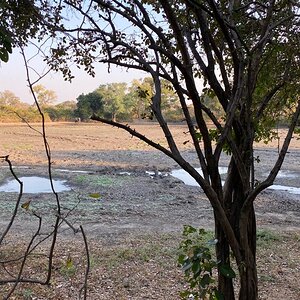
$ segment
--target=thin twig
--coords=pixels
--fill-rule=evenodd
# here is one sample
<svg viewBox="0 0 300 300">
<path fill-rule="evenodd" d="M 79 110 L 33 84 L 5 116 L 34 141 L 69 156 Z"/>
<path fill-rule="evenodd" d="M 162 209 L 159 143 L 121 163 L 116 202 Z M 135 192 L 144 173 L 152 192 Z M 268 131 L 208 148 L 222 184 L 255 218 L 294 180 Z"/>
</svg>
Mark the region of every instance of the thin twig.
<svg viewBox="0 0 300 300">
<path fill-rule="evenodd" d="M 89 249 L 87 240 L 86 235 L 85 233 L 82 225 L 80 225 L 80 229 L 82 234 L 85 246 L 87 262 L 85 274 L 85 279 L 84 284 L 80 290 L 79 293 L 79 299 L 81 298 L 81 294 L 83 291 L 83 299 L 86 300 L 87 298 L 87 291 L 88 281 L 88 277 L 90 270 L 90 260 Z"/>
<path fill-rule="evenodd" d="M 59 198 L 57 192 L 55 191 L 52 177 L 51 160 L 51 154 L 50 147 L 47 140 L 46 134 L 45 121 L 45 117 L 42 111 L 35 93 L 33 88 L 33 84 L 30 77 L 29 68 L 25 53 L 23 48 L 21 46 L 21 51 L 23 58 L 26 70 L 26 74 L 28 83 L 29 84 L 29 88 L 34 99 L 34 101 L 41 116 L 42 120 L 42 135 L 46 153 L 48 164 L 48 174 L 51 188 L 56 200 L 57 210 L 57 214 L 60 215 L 61 211 Z M 46 283 L 49 284 L 51 277 L 52 273 L 53 255 L 57 237 L 60 218 L 56 216 L 56 220 L 54 226 L 52 242 L 50 247 L 49 254 L 48 269 L 48 273 Z"/>
<path fill-rule="evenodd" d="M 8 225 L 1 236 L 0 241 L 0 245 L 1 245 L 3 240 L 9 231 L 14 221 L 17 214 L 20 202 L 23 195 L 23 182 L 18 178 L 13 169 L 11 161 L 9 159 L 9 155 L 0 157 L 1 158 L 5 160 L 8 163 L 10 171 L 16 181 L 19 183 L 20 187 L 18 196 L 13 213 L 10 220 Z"/>
<path fill-rule="evenodd" d="M 35 214 L 34 215 L 39 219 L 39 223 L 38 228 L 35 233 L 32 237 L 29 243 L 25 252 L 23 260 L 21 264 L 17 278 L 14 280 L 14 284 L 11 289 L 8 293 L 3 299 L 10 299 L 8 298 L 12 295 L 21 279 L 25 265 L 26 262 L 30 251 L 30 249 L 34 241 L 37 237 L 39 234 L 41 229 L 42 219 L 39 215 Z"/>
</svg>

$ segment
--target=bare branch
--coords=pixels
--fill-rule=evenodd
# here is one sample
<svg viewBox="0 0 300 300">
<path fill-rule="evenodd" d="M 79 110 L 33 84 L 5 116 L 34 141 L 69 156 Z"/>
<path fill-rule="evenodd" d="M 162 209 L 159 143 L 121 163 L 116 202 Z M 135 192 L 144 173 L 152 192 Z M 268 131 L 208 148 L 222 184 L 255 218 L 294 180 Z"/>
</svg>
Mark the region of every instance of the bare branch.
<svg viewBox="0 0 300 300">
<path fill-rule="evenodd" d="M 86 253 L 87 262 L 85 274 L 85 278 L 84 283 L 81 289 L 80 288 L 79 298 L 83 292 L 83 299 L 86 300 L 87 298 L 87 292 L 88 282 L 88 278 L 90 271 L 90 255 L 89 251 L 88 242 L 86 236 L 86 235 L 82 226 L 80 226 L 80 230 L 82 234 L 84 242 Z"/>
<path fill-rule="evenodd" d="M 14 284 L 8 293 L 4 298 L 5 300 L 10 298 L 11 294 L 12 295 L 16 288 L 19 282 L 20 283 L 22 279 L 22 276 L 23 272 L 30 250 L 30 249 L 33 243 L 37 237 L 40 233 L 42 221 L 42 218 L 36 214 L 33 215 L 39 219 L 39 221 L 38 228 L 28 244 L 27 248 L 24 254 L 24 255 L 19 271 L 18 275 L 14 281 Z"/>
<path fill-rule="evenodd" d="M 24 50 L 21 48 L 22 53 L 26 69 L 27 79 L 29 86 L 31 92 L 34 99 L 35 103 L 42 118 L 42 126 L 43 140 L 48 162 L 48 172 L 50 183 L 51 188 L 56 200 L 57 210 L 57 214 L 59 215 L 61 214 L 61 210 L 59 198 L 58 193 L 55 191 L 52 177 L 51 160 L 51 154 L 49 145 L 47 139 L 46 135 L 45 122 L 45 118 L 43 113 L 41 109 L 34 91 L 32 82 L 31 82 L 28 64 Z M 45 284 L 48 284 L 50 281 L 52 272 L 53 254 L 56 243 L 56 242 L 58 231 L 60 217 L 56 217 L 53 234 L 52 241 L 50 249 L 48 265 L 48 271 L 47 278 Z"/>
<path fill-rule="evenodd" d="M 282 165 L 288 150 L 296 125 L 300 115 L 300 100 L 298 100 L 298 102 L 297 107 L 290 124 L 289 129 L 282 146 L 277 160 L 268 177 L 255 188 L 249 195 L 244 205 L 244 209 L 245 211 L 252 201 L 254 201 L 256 196 L 262 191 L 268 187 L 272 185 Z"/>
<path fill-rule="evenodd" d="M 20 187 L 18 197 L 16 202 L 15 207 L 10 220 L 6 228 L 2 234 L 0 238 L 0 245 L 2 244 L 3 240 L 9 231 L 16 217 L 20 203 L 21 200 L 23 195 L 23 184 L 17 176 L 14 171 L 12 165 L 11 161 L 9 159 L 9 155 L 5 156 L 0 157 L 0 158 L 5 160 L 8 163 L 10 171 L 14 178 L 19 184 Z"/>
</svg>

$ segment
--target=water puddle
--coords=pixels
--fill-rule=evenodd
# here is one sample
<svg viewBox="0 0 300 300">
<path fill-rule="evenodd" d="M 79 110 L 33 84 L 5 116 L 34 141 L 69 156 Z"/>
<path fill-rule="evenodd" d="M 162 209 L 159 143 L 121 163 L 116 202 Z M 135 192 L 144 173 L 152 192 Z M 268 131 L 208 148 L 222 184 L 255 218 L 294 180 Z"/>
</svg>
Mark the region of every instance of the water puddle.
<svg viewBox="0 0 300 300">
<path fill-rule="evenodd" d="M 157 171 L 146 171 L 145 173 L 152 178 L 159 177 L 165 177 L 169 175 L 168 173 L 163 173 L 159 171 L 155 170 Z"/>
<path fill-rule="evenodd" d="M 270 189 L 280 191 L 286 191 L 291 194 L 298 194 L 296 195 L 300 194 L 300 188 L 287 186 L 279 185 L 273 185 L 268 188 Z"/>
<path fill-rule="evenodd" d="M 296 178 L 300 175 L 296 172 L 285 170 L 280 170 L 277 175 L 277 178 Z M 265 174 L 265 176 L 268 176 L 268 174 Z"/>
<path fill-rule="evenodd" d="M 185 170 L 181 169 L 176 169 L 171 171 L 170 175 L 184 182 L 184 184 L 192 186 L 199 186 L 199 185 L 192 176 L 188 174 Z M 198 169 L 196 169 L 198 173 L 202 175 L 202 172 Z"/>
<path fill-rule="evenodd" d="M 129 172 L 124 171 L 122 172 L 117 173 L 120 175 L 131 176 L 131 173 Z"/>
<path fill-rule="evenodd" d="M 41 177 L 33 176 L 29 176 L 31 177 L 22 177 L 18 178 L 23 182 L 23 192 L 26 193 L 52 193 L 52 192 L 49 179 Z M 20 188 L 20 187 L 19 183 L 15 180 L 11 180 L 4 184 L 5 185 L 0 186 L 0 192 L 19 192 Z M 53 180 L 53 184 L 56 192 L 68 191 L 72 189 L 66 185 L 66 181 L 64 180 Z"/>
<path fill-rule="evenodd" d="M 30 169 L 30 167 L 28 166 L 14 166 L 14 169 Z M 0 168 L 3 169 L 8 169 L 11 167 L 7 166 L 1 166 Z"/>
<path fill-rule="evenodd" d="M 185 170 L 181 169 L 179 169 L 171 171 L 170 175 L 182 181 L 187 185 L 194 186 L 199 186 L 199 185 L 192 176 L 189 175 Z M 221 175 L 226 174 L 227 172 L 227 167 L 219 167 L 219 171 Z M 202 172 L 201 168 L 196 168 L 196 171 L 202 176 L 203 176 L 203 172 Z"/>
<path fill-rule="evenodd" d="M 182 169 L 178 169 L 171 171 L 170 175 L 182 181 L 187 185 L 194 186 L 199 186 L 199 185 L 192 176 L 190 176 L 187 172 Z M 296 187 L 287 186 L 279 185 L 273 185 L 268 188 L 277 191 L 285 191 L 291 194 L 300 194 L 300 188 Z M 287 171 L 280 171 L 277 177 L 280 178 L 293 178 L 297 177 L 296 173 L 295 172 Z M 225 167 L 221 167 L 220 166 L 219 171 L 221 175 L 227 173 L 227 168 Z M 197 168 L 196 170 L 200 175 L 204 175 L 203 174 L 200 168 Z"/>
<path fill-rule="evenodd" d="M 88 174 L 92 172 L 88 171 L 82 170 L 77 170 L 61 169 L 55 169 L 55 171 L 63 172 L 68 173 L 79 173 Z"/>
</svg>

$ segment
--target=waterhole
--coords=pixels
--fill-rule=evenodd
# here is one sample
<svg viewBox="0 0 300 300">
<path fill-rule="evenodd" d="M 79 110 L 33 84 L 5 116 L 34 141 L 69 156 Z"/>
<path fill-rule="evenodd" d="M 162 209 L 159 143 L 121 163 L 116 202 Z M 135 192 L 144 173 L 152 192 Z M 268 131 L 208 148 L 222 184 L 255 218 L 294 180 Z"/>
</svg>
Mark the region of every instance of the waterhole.
<svg viewBox="0 0 300 300">
<path fill-rule="evenodd" d="M 182 181 L 187 185 L 194 186 L 199 186 L 199 184 L 195 181 L 193 177 L 188 174 L 185 170 L 181 169 L 177 169 L 172 171 L 171 171 L 170 175 Z M 300 188 L 296 187 L 280 185 L 273 185 L 268 188 L 269 189 L 277 191 L 285 191 L 291 194 L 300 194 Z M 277 177 L 280 178 L 296 178 L 297 176 L 298 175 L 294 172 L 288 171 L 283 171 L 281 170 L 278 175 Z M 227 168 L 225 167 L 221 167 L 220 166 L 219 171 L 221 175 L 227 173 Z M 197 172 L 201 175 L 203 175 L 201 169 L 196 169 Z"/>
<path fill-rule="evenodd" d="M 19 180 L 24 183 L 23 184 L 23 192 L 26 193 L 52 193 L 52 191 L 49 179 L 47 178 L 35 176 L 28 176 L 26 177 L 20 177 Z M 19 192 L 20 190 L 20 185 L 17 181 L 13 179 L 0 186 L 0 192 Z M 66 180 L 53 180 L 53 182 L 54 188 L 56 192 L 69 191 L 70 189 L 71 188 L 66 185 Z"/>
<path fill-rule="evenodd" d="M 181 169 L 177 169 L 171 171 L 170 175 L 181 180 L 182 181 L 187 185 L 195 186 L 199 186 L 199 185 L 193 177 L 188 174 L 185 170 Z M 219 167 L 219 171 L 221 175 L 227 173 L 227 168 L 225 167 Z M 196 168 L 196 170 L 202 177 L 203 175 L 202 171 L 200 168 Z"/>
</svg>

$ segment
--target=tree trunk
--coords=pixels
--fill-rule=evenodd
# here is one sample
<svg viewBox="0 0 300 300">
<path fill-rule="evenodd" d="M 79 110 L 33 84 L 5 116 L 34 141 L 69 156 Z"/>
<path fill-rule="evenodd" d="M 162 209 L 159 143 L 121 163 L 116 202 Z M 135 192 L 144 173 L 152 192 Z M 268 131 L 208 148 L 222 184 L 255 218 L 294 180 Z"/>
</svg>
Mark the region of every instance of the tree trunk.
<svg viewBox="0 0 300 300">
<path fill-rule="evenodd" d="M 256 225 L 254 208 L 252 207 L 249 213 L 246 226 L 247 226 L 247 235 L 245 238 L 246 242 L 241 244 L 241 248 L 243 256 L 243 260 L 244 264 L 239 268 L 240 280 L 239 300 L 254 300 L 258 299 L 258 286 L 256 262 Z M 225 235 L 218 221 L 216 219 L 216 237 L 218 240 L 216 247 L 217 260 L 220 261 L 220 265 L 225 264 L 230 266 L 230 249 Z M 218 289 L 222 294 L 225 300 L 234 300 L 235 298 L 232 279 L 224 276 L 219 271 L 218 276 Z M 236 232 L 237 238 L 244 233 Z"/>
<path fill-rule="evenodd" d="M 243 188 L 242 182 L 238 170 L 234 161 L 232 160 L 228 173 L 231 179 L 228 183 L 224 206 L 229 218 L 232 227 L 235 233 L 236 238 L 239 242 L 242 256 L 242 263 L 239 267 L 240 283 L 239 300 L 256 300 L 258 297 L 256 259 L 256 226 L 255 213 L 253 205 L 249 207 L 246 216 L 241 216 L 241 211 L 247 196 Z M 221 228 L 216 228 L 217 237 L 220 245 L 217 249 L 217 253 L 221 252 L 217 255 L 217 259 L 223 263 L 230 264 L 229 248 L 224 234 Z M 219 274 L 219 290 L 224 295 L 224 299 L 234 299 L 232 284 L 231 280 Z M 216 226 L 220 227 L 216 221 Z M 243 221 L 241 221 L 241 217 L 243 217 Z"/>
<path fill-rule="evenodd" d="M 215 234 L 218 241 L 216 245 L 216 251 L 217 261 L 220 261 L 220 265 L 225 264 L 227 265 L 230 264 L 230 249 L 225 235 L 220 224 L 216 219 L 215 222 Z M 232 279 L 224 276 L 218 270 L 218 289 L 222 294 L 226 300 L 233 300 L 235 299 Z"/>
<path fill-rule="evenodd" d="M 245 264 L 240 270 L 240 287 L 239 300 L 254 300 L 258 299 L 258 284 L 256 262 L 256 225 L 255 214 L 253 206 L 252 206 L 248 216 L 248 222 L 244 225 L 247 226 L 247 236 L 244 243 L 240 244 L 244 254 L 244 260 Z"/>
</svg>

